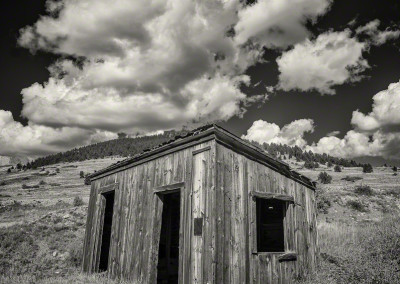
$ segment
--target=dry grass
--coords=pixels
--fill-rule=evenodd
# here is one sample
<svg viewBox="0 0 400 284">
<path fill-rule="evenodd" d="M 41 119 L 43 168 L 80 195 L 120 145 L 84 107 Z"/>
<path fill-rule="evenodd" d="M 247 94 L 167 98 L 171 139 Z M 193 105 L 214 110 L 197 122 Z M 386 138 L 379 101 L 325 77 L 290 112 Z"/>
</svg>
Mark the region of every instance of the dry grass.
<svg viewBox="0 0 400 284">
<path fill-rule="evenodd" d="M 15 276 L 0 276 L 0 284 L 73 284 L 71 283 L 78 284 L 135 284 L 127 281 L 114 280 L 109 278 L 103 274 L 91 275 L 87 275 L 76 271 L 70 275 L 61 277 L 54 277 L 42 279 L 38 279 L 38 278 L 31 275 Z"/>
<path fill-rule="evenodd" d="M 299 283 L 374 283 L 400 283 L 400 228 L 399 217 L 387 217 L 379 223 L 367 223 L 357 226 L 348 225 L 339 223 L 319 223 L 320 266 L 317 272 L 313 275 L 309 275 Z"/>
<path fill-rule="evenodd" d="M 109 279 L 103 275 L 93 275 L 89 276 L 79 273 L 84 229 L 90 186 L 84 185 L 84 180 L 80 176 L 80 172 L 89 173 L 115 163 L 119 159 L 102 159 L 45 167 L 49 174 L 45 176 L 37 170 L 7 174 L 5 169 L 0 168 L 0 283 L 20 284 L 31 283 L 55 284 L 78 283 L 125 283 Z M 320 266 L 315 274 L 307 276 L 298 283 L 309 283 L 400 283 L 400 257 L 399 253 L 400 231 L 400 176 L 394 176 L 390 168 L 374 168 L 374 173 L 364 174 L 361 168 L 343 168 L 340 173 L 322 165 L 316 170 L 299 170 L 316 181 L 320 172 L 325 171 L 332 176 L 332 184 L 321 184 L 317 191 L 320 258 Z M 373 189 L 372 194 L 365 191 L 359 192 L 355 188 L 368 186 Z M 365 210 L 359 210 L 349 206 L 357 201 Z M 38 185 L 40 188 L 21 188 L 24 183 L 30 185 Z"/>
</svg>

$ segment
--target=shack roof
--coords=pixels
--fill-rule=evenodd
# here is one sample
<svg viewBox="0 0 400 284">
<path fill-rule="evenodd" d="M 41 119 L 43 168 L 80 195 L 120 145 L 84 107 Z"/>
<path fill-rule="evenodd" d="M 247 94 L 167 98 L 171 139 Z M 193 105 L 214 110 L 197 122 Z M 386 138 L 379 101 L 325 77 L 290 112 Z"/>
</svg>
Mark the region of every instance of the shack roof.
<svg viewBox="0 0 400 284">
<path fill-rule="evenodd" d="M 227 147 L 246 155 L 249 158 L 260 162 L 289 178 L 290 178 L 312 189 L 315 189 L 315 183 L 308 178 L 290 168 L 288 164 L 273 157 L 262 149 L 240 138 L 222 127 L 215 124 L 209 124 L 176 136 L 170 140 L 152 148 L 147 149 L 136 155 L 111 165 L 90 175 L 90 179 L 93 180 L 126 169 L 155 158 L 161 155 L 165 152 L 172 152 L 178 148 L 183 148 L 206 141 L 214 139 L 223 144 Z"/>
</svg>

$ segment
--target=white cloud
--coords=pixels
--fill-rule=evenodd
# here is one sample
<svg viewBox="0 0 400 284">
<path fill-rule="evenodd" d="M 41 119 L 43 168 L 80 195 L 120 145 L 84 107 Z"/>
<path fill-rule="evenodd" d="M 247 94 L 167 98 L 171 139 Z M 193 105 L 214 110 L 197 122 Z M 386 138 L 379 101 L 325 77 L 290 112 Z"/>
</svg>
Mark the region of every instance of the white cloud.
<svg viewBox="0 0 400 284">
<path fill-rule="evenodd" d="M 336 156 L 349 158 L 368 155 L 371 156 L 382 156 L 385 158 L 400 158 L 400 82 L 390 84 L 388 88 L 376 94 L 373 98 L 372 112 L 364 114 L 358 110 L 354 111 L 351 122 L 354 126 L 354 130 L 349 130 L 343 139 L 330 136 L 322 138 L 315 144 L 308 147 L 311 150 L 320 153 L 328 153 Z"/>
<path fill-rule="evenodd" d="M 343 139 L 333 136 L 324 137 L 320 139 L 317 143 L 311 146 L 306 147 L 306 149 L 320 154 L 327 153 L 333 156 L 340 157 L 349 158 L 368 155 L 375 155 L 381 150 L 381 146 L 378 140 L 375 139 L 371 142 L 368 135 L 353 130 L 349 130 Z"/>
<path fill-rule="evenodd" d="M 381 45 L 385 43 L 389 40 L 396 39 L 400 36 L 400 30 L 391 30 L 387 28 L 386 30 L 382 31 L 381 32 L 378 28 L 381 22 L 377 19 L 368 23 L 364 26 L 361 26 L 356 29 L 356 33 L 359 34 L 365 34 L 369 36 L 370 38 L 370 43 L 374 45 Z"/>
<path fill-rule="evenodd" d="M 183 125 L 223 120 L 242 115 L 249 104 L 266 100 L 269 94 L 259 94 L 248 98 L 240 89 L 241 84 L 249 84 L 250 80 L 244 73 L 247 68 L 262 60 L 263 47 L 285 47 L 302 40 L 310 34 L 304 24 L 309 20 L 314 21 L 329 9 L 330 0 L 262 1 L 248 7 L 238 0 L 208 1 L 174 0 L 136 0 L 116 0 L 111 2 L 107 0 L 47 0 L 48 15 L 41 16 L 35 24 L 21 29 L 18 44 L 33 51 L 42 50 L 63 56 L 49 68 L 51 78 L 44 84 L 36 83 L 22 91 L 23 105 L 22 115 L 29 119 L 29 125 L 24 127 L 16 122 L 9 123 L 27 138 L 26 133 L 39 133 L 37 137 L 49 136 L 76 131 L 74 143 L 67 142 L 58 148 L 52 147 L 52 143 L 43 143 L 40 151 L 51 152 L 83 144 L 96 133 L 127 131 L 145 133 L 179 127 Z M 24 148 L 21 143 L 12 152 L 17 154 L 18 148 L 28 156 L 30 148 Z M 30 151 L 36 155 L 39 151 L 35 148 Z"/>
<path fill-rule="evenodd" d="M 339 32 L 334 32 L 330 31 L 322 34 L 312 41 L 308 39 L 295 45 L 293 49 L 283 53 L 277 60 L 278 67 L 280 72 L 278 87 L 286 91 L 297 89 L 304 91 L 316 90 L 323 94 L 335 94 L 333 86 L 342 84 L 351 81 L 356 81 L 360 79 L 360 73 L 369 67 L 367 61 L 363 58 L 362 53 L 367 46 L 365 43 L 359 42 L 356 38 L 352 38 L 350 30 L 346 29 L 345 31 Z"/>
<path fill-rule="evenodd" d="M 31 123 L 25 126 L 18 122 L 14 121 L 11 112 L 0 110 L 0 154 L 8 156 L 22 156 L 35 157 L 58 152 L 67 150 L 72 147 L 85 145 L 111 139 L 116 138 L 115 134 L 108 132 L 102 132 L 71 127 L 54 128 L 38 125 Z"/>
<path fill-rule="evenodd" d="M 388 89 L 381 91 L 375 95 L 374 94 L 373 100 L 372 111 L 366 115 L 357 110 L 353 112 L 353 114 L 351 122 L 355 127 L 361 131 L 374 131 L 380 129 L 390 132 L 400 130 L 400 80 L 399 82 L 393 83 L 388 86 Z"/>
<path fill-rule="evenodd" d="M 274 47 L 283 48 L 301 41 L 308 37 L 310 33 L 305 26 L 305 21 L 310 20 L 315 21 L 317 17 L 325 13 L 329 8 L 331 0 L 259 0 L 254 4 L 239 11 L 239 20 L 235 26 L 236 35 L 235 39 L 239 44 L 243 44 L 250 40 L 254 41 L 268 47 Z"/>
<path fill-rule="evenodd" d="M 303 137 L 305 133 L 309 132 L 313 132 L 314 129 L 313 120 L 309 119 L 301 119 L 293 121 L 289 124 L 285 125 L 282 129 L 274 123 L 269 123 L 265 121 L 261 120 L 254 121 L 252 126 L 247 130 L 247 134 L 242 136 L 241 138 L 260 143 L 260 144 L 267 143 L 286 144 L 292 146 L 297 146 L 302 147 L 306 145 L 306 142 Z"/>
</svg>

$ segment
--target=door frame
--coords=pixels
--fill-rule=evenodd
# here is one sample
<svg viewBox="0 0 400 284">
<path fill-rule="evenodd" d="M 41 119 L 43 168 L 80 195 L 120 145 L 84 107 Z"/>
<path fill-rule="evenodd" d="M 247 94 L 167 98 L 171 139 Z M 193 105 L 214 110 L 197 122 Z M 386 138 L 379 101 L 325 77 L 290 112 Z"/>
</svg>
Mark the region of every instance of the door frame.
<svg viewBox="0 0 400 284">
<path fill-rule="evenodd" d="M 156 283 L 157 279 L 158 269 L 157 270 L 158 260 L 159 245 L 161 234 L 162 219 L 163 205 L 163 197 L 168 194 L 180 192 L 180 211 L 179 234 L 179 262 L 178 275 L 179 283 L 182 283 L 183 256 L 184 252 L 184 233 L 183 229 L 184 225 L 187 220 L 185 220 L 185 210 L 186 206 L 184 202 L 185 200 L 185 182 L 179 182 L 154 188 L 153 190 L 154 196 L 154 215 L 153 219 L 154 223 L 153 232 L 153 258 L 151 259 L 152 265 L 149 269 L 154 269 L 155 273 L 151 273 L 154 275 L 154 279 L 150 279 L 150 283 Z"/>
</svg>

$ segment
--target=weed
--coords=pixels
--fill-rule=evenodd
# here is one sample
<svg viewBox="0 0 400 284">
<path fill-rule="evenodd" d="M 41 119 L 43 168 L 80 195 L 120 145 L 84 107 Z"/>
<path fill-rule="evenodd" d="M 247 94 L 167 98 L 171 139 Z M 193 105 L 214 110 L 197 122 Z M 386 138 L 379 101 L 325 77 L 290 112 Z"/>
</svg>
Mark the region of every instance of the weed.
<svg viewBox="0 0 400 284">
<path fill-rule="evenodd" d="M 348 202 L 347 200 L 347 204 L 351 209 L 361 212 L 368 212 L 368 211 L 365 205 L 360 202 L 361 201 L 355 200 L 349 200 Z"/>
<path fill-rule="evenodd" d="M 325 214 L 329 213 L 328 212 L 328 210 L 331 206 L 331 202 L 328 198 L 327 196 L 323 195 L 319 197 L 317 201 L 317 208 L 318 212 Z"/>
<path fill-rule="evenodd" d="M 371 188 L 370 186 L 366 185 L 360 185 L 355 188 L 355 193 L 359 194 L 360 195 L 365 195 L 370 196 L 374 194 L 374 192 Z"/>
<path fill-rule="evenodd" d="M 355 181 L 363 179 L 362 177 L 356 176 L 347 176 L 341 179 L 342 180 L 348 181 L 352 182 L 356 182 Z"/>
<path fill-rule="evenodd" d="M 84 202 L 82 198 L 78 196 L 76 196 L 73 201 L 73 206 L 78 207 L 84 205 Z"/>
</svg>

